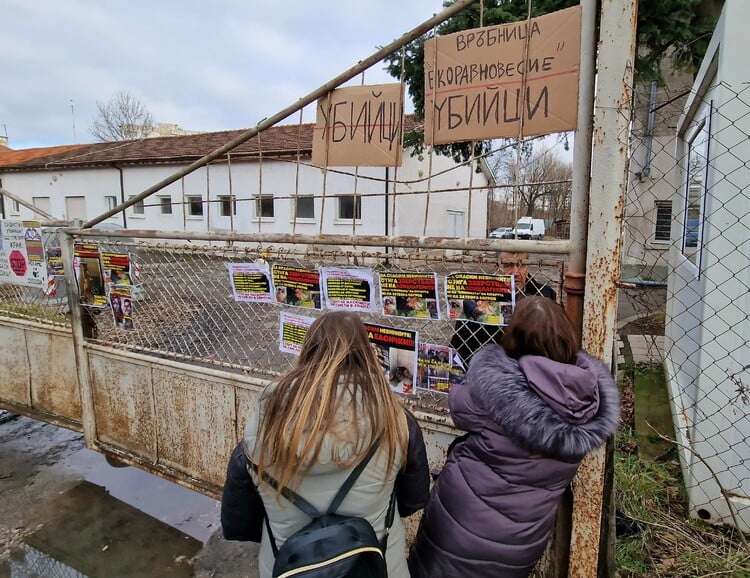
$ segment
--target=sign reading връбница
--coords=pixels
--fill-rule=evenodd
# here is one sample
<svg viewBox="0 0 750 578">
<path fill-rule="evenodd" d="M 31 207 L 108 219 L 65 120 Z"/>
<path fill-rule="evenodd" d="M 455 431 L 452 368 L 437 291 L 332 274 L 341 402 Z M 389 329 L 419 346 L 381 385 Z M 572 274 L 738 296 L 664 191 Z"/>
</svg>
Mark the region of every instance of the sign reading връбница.
<svg viewBox="0 0 750 578">
<path fill-rule="evenodd" d="M 464 141 L 539 135 L 576 129 L 580 56 L 581 9 L 579 5 L 525 21 L 469 30 L 431 39 L 425 42 L 425 143 L 431 145 Z"/>
</svg>

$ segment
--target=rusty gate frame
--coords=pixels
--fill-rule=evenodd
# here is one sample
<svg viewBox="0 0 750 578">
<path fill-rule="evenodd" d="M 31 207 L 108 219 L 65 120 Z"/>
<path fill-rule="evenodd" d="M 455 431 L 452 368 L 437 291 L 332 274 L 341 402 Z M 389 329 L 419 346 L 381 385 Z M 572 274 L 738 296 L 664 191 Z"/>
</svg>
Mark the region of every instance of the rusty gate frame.
<svg viewBox="0 0 750 578">
<path fill-rule="evenodd" d="M 305 236 L 276 234 L 202 233 L 138 231 L 102 231 L 95 228 L 98 223 L 124 210 L 222 155 L 301 109 L 478 0 L 459 0 L 452 5 L 295 103 L 263 121 L 235 139 L 114 208 L 90 220 L 81 227 L 64 230 L 63 255 L 69 296 L 76 296 L 78 289 L 72 274 L 74 236 L 213 240 L 239 242 L 328 244 L 429 249 L 520 251 L 531 253 L 564 253 L 569 255 L 569 267 L 566 275 L 567 311 L 580 336 L 582 346 L 593 355 L 611 363 L 615 329 L 623 208 L 627 183 L 628 141 L 635 46 L 637 0 L 581 0 L 583 11 L 578 119 L 574 150 L 570 241 L 537 241 L 478 239 L 441 239 L 425 237 L 359 237 L 336 235 Z M 612 465 L 605 447 L 586 457 L 574 482 L 569 545 L 556 559 L 557 575 L 585 578 L 610 574 L 612 562 L 611 521 L 605 509 L 613 508 L 611 479 Z M 79 307 L 71 307 L 74 349 L 81 390 L 85 393 L 90 372 L 83 316 Z M 96 433 L 93 400 L 90 395 L 82 395 L 84 432 L 87 445 L 95 448 Z M 598 52 L 596 46 L 597 15 L 599 19 Z M 600 68 L 594 70 L 597 56 Z"/>
</svg>

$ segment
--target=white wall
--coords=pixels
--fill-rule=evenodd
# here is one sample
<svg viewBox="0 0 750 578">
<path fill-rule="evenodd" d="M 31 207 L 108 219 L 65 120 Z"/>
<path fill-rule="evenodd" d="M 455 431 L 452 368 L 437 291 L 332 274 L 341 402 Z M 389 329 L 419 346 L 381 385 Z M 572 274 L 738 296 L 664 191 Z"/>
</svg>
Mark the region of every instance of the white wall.
<svg viewBox="0 0 750 578">
<path fill-rule="evenodd" d="M 750 405 L 741 395 L 743 387 L 750 385 L 750 319 L 750 266 L 750 168 L 746 162 L 750 155 L 750 74 L 746 66 L 745 37 L 750 26 L 750 5 L 742 0 L 727 0 L 678 131 L 678 154 L 684 156 L 698 107 L 712 105 L 708 162 L 707 191 L 704 202 L 702 243 L 698 244 L 699 257 L 694 262 L 676 246 L 670 253 L 670 271 L 667 310 L 667 365 L 670 390 L 674 395 L 673 410 L 682 438 L 694 453 L 682 452 L 682 459 L 692 512 L 711 521 L 732 524 L 732 518 L 720 489 L 730 492 L 728 499 L 736 508 L 740 526 L 747 532 L 750 528 L 750 421 Z M 684 178 L 684 165 L 679 175 L 680 183 Z M 678 218 L 683 221 L 686 215 L 681 211 Z M 707 467 L 716 472 L 716 481 Z"/>
<path fill-rule="evenodd" d="M 320 169 L 297 163 L 264 160 L 262 164 L 232 160 L 231 167 L 223 163 L 201 168 L 145 199 L 144 215 L 137 215 L 131 206 L 126 213 L 127 227 L 133 229 L 153 229 L 175 231 L 225 231 L 283 233 L 293 232 L 293 195 L 315 195 L 315 219 L 298 219 L 294 232 L 302 234 L 319 234 L 321 209 L 325 212 L 323 234 L 456 236 L 449 211 L 464 214 L 464 232 L 459 236 L 486 237 L 486 176 L 482 173 L 472 174 L 468 166 L 456 165 L 451 159 L 435 155 L 432 160 L 432 179 L 428 182 L 429 159 L 409 156 L 408 151 L 404 156 L 404 167 L 388 169 L 388 191 L 393 191 L 393 178 L 398 179 L 397 192 L 409 192 L 395 199 L 396 215 L 393 227 L 393 194 L 388 201 L 389 211 L 387 227 L 385 209 L 386 169 L 381 167 L 339 168 L 329 170 L 327 175 Z M 121 197 L 119 171 L 110 167 L 58 171 L 6 172 L 2 174 L 4 189 L 30 202 L 33 197 L 50 197 L 51 214 L 65 220 L 65 196 L 86 196 L 86 215 L 89 219 L 107 211 L 105 195 Z M 182 168 L 182 165 L 149 165 L 122 168 L 125 199 L 141 192 Z M 204 204 L 202 216 L 190 216 L 184 203 L 191 194 L 213 202 L 230 194 L 230 172 L 231 191 L 237 201 L 237 212 L 233 220 L 220 215 L 220 203 Z M 336 194 L 361 195 L 361 220 L 339 219 Z M 274 218 L 256 218 L 254 197 L 259 193 L 274 196 Z M 424 228 L 424 216 L 427 209 L 426 191 L 467 188 L 470 184 L 477 189 L 471 193 L 471 219 L 469 219 L 469 195 L 468 191 L 432 192 L 429 196 L 429 217 L 426 232 Z M 171 215 L 161 213 L 160 196 L 169 196 L 173 204 Z M 20 213 L 7 218 L 32 218 L 31 211 L 22 207 Z M 108 219 L 123 225 L 122 215 Z"/>
</svg>

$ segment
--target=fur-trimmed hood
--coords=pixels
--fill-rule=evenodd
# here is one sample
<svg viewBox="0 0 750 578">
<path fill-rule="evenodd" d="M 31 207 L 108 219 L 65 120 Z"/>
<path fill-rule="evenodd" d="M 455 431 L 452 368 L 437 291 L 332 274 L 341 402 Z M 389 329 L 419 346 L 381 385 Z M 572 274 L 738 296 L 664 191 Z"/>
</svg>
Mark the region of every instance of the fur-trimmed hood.
<svg viewBox="0 0 750 578">
<path fill-rule="evenodd" d="M 577 354 L 575 365 L 559 363 L 542 357 L 526 356 L 519 360 L 511 359 L 501 347 L 487 344 L 474 357 L 466 377 L 466 383 L 474 408 L 484 408 L 486 417 L 516 444 L 528 451 L 567 461 L 578 461 L 605 442 L 616 430 L 619 420 L 619 396 L 617 387 L 605 364 L 582 351 Z M 462 408 L 451 408 L 459 413 Z"/>
</svg>

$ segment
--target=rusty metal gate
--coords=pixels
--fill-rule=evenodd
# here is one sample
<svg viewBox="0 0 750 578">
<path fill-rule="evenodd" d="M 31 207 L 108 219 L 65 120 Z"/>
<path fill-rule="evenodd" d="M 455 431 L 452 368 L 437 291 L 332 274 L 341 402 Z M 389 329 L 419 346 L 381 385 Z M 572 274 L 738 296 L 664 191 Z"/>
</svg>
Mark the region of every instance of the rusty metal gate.
<svg viewBox="0 0 750 578">
<path fill-rule="evenodd" d="M 624 198 L 636 1 L 604 0 L 599 13 L 595 0 L 584 0 L 581 75 L 568 239 L 535 241 L 462 238 L 274 234 L 270 233 L 117 231 L 95 229 L 100 222 L 143 201 L 158 191 L 228 153 L 381 60 L 474 1 L 461 0 L 295 104 L 79 228 L 61 230 L 57 236 L 64 265 L 67 294 L 62 291 L 53 297 L 2 287 L 2 314 L 13 319 L 1 327 L 6 344 L 6 356 L 19 356 L 18 367 L 2 369 L 12 386 L 0 391 L 1 405 L 83 431 L 90 446 L 215 496 L 221 489 L 226 458 L 243 429 L 246 416 L 257 408 L 257 396 L 268 379 L 287 370 L 294 358 L 278 351 L 279 312 L 290 309 L 286 304 L 237 303 L 228 285 L 227 263 L 259 262 L 300 267 L 357 266 L 384 272 L 435 272 L 442 291 L 444 275 L 454 272 L 496 272 L 502 251 L 524 252 L 534 280 L 552 286 L 580 333 L 584 349 L 608 361 L 612 358 L 622 210 Z M 572 505 L 561 515 L 552 550 L 537 571 L 542 576 L 593 576 L 607 563 L 600 563 L 600 538 L 607 539 L 611 466 L 604 448 L 585 459 L 574 484 Z M 130 253 L 138 264 L 141 277 L 139 294 L 133 293 L 133 331 L 117 329 L 110 312 L 78 306 L 74 246 L 78 242 L 95 244 L 114 253 Z M 438 466 L 454 433 L 443 394 L 423 391 L 406 399 L 423 422 L 432 462 Z M 36 381 L 54 387 L 54 381 L 32 352 L 55 357 L 73 385 L 65 397 L 80 400 L 57 405 L 28 384 Z M 394 327 L 419 331 L 420 340 L 448 344 L 454 329 L 451 321 L 388 318 Z M 594 54 L 607 65 L 598 70 L 597 95 L 594 91 Z M 599 50 L 595 50 L 597 15 L 600 22 Z M 384 321 L 375 314 L 363 317 L 376 323 Z"/>
</svg>

